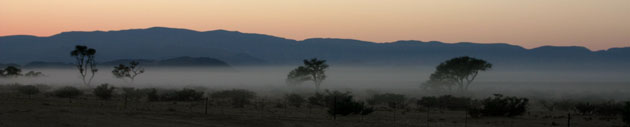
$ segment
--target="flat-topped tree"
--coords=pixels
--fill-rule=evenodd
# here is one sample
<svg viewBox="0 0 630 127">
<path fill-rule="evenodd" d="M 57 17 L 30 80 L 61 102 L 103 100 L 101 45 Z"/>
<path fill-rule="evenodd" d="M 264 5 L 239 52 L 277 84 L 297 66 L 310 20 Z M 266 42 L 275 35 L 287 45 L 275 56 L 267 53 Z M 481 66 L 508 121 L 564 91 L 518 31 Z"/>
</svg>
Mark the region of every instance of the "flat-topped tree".
<svg viewBox="0 0 630 127">
<path fill-rule="evenodd" d="M 113 71 L 112 72 L 113 75 L 117 78 L 123 79 L 128 78 L 130 79 L 132 83 L 138 75 L 144 73 L 144 68 L 141 68 L 139 65 L 140 63 L 136 61 L 131 61 L 129 64 L 129 66 L 122 64 L 117 65 L 119 66 L 115 66 Z"/>
<path fill-rule="evenodd" d="M 95 75 L 95 74 L 98 70 L 96 67 L 95 56 L 96 50 L 92 48 L 88 48 L 87 46 L 79 45 L 77 45 L 73 51 L 70 52 L 71 56 L 75 58 L 76 62 L 75 64 L 80 73 L 82 80 L 85 85 L 90 86 L 90 84 Z M 88 73 L 92 73 L 91 74 L 90 78 L 86 80 L 86 75 L 87 77 Z"/>
<path fill-rule="evenodd" d="M 23 75 L 21 73 L 22 70 L 19 68 L 15 66 L 9 66 L 3 69 L 0 69 L 0 76 L 7 77 L 15 77 Z"/>
<path fill-rule="evenodd" d="M 304 65 L 298 67 L 291 71 L 287 76 L 287 83 L 290 85 L 296 85 L 306 81 L 313 81 L 316 87 L 316 92 L 319 91 L 319 88 L 321 84 L 326 78 L 325 72 L 326 70 L 329 66 L 330 65 L 326 64 L 326 60 L 320 60 L 316 58 L 311 58 L 313 59 L 307 60 L 308 59 L 303 60 Z"/>
<path fill-rule="evenodd" d="M 470 85 L 474 80 L 477 76 L 480 71 L 485 71 L 492 68 L 492 64 L 489 63 L 484 60 L 474 58 L 466 56 L 462 56 L 464 57 L 459 57 L 448 60 L 438 65 L 435 72 L 431 74 L 429 81 L 424 83 L 425 87 L 432 87 L 441 86 L 450 88 L 452 86 L 456 86 L 459 91 L 467 91 Z"/>
</svg>

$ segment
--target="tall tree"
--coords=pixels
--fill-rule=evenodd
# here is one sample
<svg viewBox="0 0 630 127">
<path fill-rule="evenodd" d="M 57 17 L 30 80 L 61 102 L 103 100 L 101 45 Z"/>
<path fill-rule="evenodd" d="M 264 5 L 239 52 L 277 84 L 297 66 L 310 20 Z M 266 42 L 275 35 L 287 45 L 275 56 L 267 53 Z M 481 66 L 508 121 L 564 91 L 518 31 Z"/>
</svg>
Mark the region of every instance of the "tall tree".
<svg viewBox="0 0 630 127">
<path fill-rule="evenodd" d="M 488 70 L 492 68 L 492 64 L 489 63 L 484 60 L 474 58 L 466 56 L 462 56 L 464 57 L 459 57 L 448 60 L 438 65 L 435 72 L 431 74 L 429 81 L 424 83 L 425 86 L 445 86 L 450 88 L 452 86 L 457 86 L 459 91 L 467 91 L 470 85 L 478 75 L 480 71 L 484 71 Z"/>
<path fill-rule="evenodd" d="M 76 66 L 80 73 L 82 80 L 85 85 L 90 86 L 91 83 L 93 78 L 94 78 L 95 74 L 98 70 L 96 67 L 95 56 L 96 50 L 92 48 L 88 48 L 87 46 L 80 45 L 77 45 L 73 51 L 70 52 L 71 56 L 75 58 L 76 62 Z M 86 78 L 89 74 L 87 73 L 91 73 L 90 78 L 86 80 Z"/>
<path fill-rule="evenodd" d="M 322 83 L 326 78 L 325 72 L 326 70 L 329 66 L 330 65 L 326 64 L 326 60 L 320 60 L 316 58 L 311 58 L 313 59 L 307 60 L 308 59 L 303 60 L 303 65 L 296 68 L 290 72 L 287 76 L 287 82 L 289 85 L 293 85 L 300 84 L 303 82 L 308 81 L 313 81 L 316 87 L 316 91 L 319 91 L 319 88 Z"/>
<path fill-rule="evenodd" d="M 117 78 L 122 78 L 120 79 L 129 78 L 132 83 L 135 79 L 137 75 L 144 73 L 144 69 L 139 66 L 140 63 L 136 61 L 131 61 L 129 64 L 129 66 L 122 64 L 117 65 L 119 66 L 115 66 L 113 71 L 112 72 L 113 75 Z"/>
</svg>

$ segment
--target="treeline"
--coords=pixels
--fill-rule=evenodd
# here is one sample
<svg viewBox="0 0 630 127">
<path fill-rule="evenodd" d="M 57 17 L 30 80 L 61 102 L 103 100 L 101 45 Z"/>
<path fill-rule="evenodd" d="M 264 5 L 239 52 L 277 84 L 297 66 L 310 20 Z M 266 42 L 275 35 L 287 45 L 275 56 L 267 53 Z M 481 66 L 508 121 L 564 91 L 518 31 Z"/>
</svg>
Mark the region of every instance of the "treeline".
<svg viewBox="0 0 630 127">
<path fill-rule="evenodd" d="M 324 90 L 324 92 L 316 93 L 314 95 L 306 96 L 297 93 L 287 94 L 279 98 L 279 101 L 275 101 L 269 100 L 269 102 L 283 102 L 283 105 L 299 108 L 308 107 L 317 107 L 326 109 L 326 113 L 334 119 L 340 116 L 357 115 L 364 116 L 379 111 L 395 112 L 420 111 L 465 111 L 467 116 L 474 118 L 481 118 L 486 116 L 495 117 L 516 117 L 528 113 L 532 103 L 528 98 L 509 96 L 505 96 L 500 94 L 496 94 L 490 97 L 478 99 L 451 95 L 433 96 L 426 96 L 418 98 L 410 98 L 405 95 L 392 93 L 375 94 L 370 96 L 363 100 L 356 99 L 351 92 L 347 92 Z M 80 89 L 69 86 L 61 87 L 54 89 L 45 85 L 27 85 L 14 84 L 10 85 L 0 85 L 1 90 L 16 92 L 30 97 L 39 94 L 50 97 L 55 97 L 67 99 L 70 104 L 74 99 L 83 96 L 93 96 L 106 102 L 111 99 L 117 97 L 126 102 L 131 101 L 154 102 L 197 102 L 210 100 L 219 104 L 236 108 L 253 108 L 260 107 L 260 104 L 253 101 L 260 98 L 257 93 L 243 89 L 233 89 L 208 92 L 202 90 L 185 88 L 179 89 L 142 88 L 122 87 L 115 87 L 108 84 L 101 84 L 95 88 L 85 89 Z M 619 115 L 625 122 L 630 122 L 630 102 L 621 102 L 609 101 L 598 103 L 571 101 L 557 101 L 553 102 L 543 101 L 536 103 L 550 111 L 557 110 L 564 110 L 575 113 L 577 115 L 589 116 L 593 115 L 604 116 L 608 118 L 615 118 Z"/>
<path fill-rule="evenodd" d="M 22 74 L 22 69 L 17 66 L 8 66 L 4 68 L 0 68 L 0 78 L 14 78 L 23 76 L 28 77 L 37 77 L 44 76 L 44 74 L 42 72 L 30 71 L 24 74 Z"/>
</svg>

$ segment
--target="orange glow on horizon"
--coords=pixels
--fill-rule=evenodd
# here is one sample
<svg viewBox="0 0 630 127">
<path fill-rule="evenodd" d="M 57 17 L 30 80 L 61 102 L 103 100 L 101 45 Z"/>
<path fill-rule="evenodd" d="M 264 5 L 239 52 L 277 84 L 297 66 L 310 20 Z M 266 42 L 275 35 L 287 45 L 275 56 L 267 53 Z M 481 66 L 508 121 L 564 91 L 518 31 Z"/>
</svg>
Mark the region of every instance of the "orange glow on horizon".
<svg viewBox="0 0 630 127">
<path fill-rule="evenodd" d="M 513 0 L 509 1 L 499 0 L 480 0 L 470 1 L 448 0 L 403 0 L 393 1 L 371 0 L 277 0 L 270 1 L 250 0 L 183 0 L 179 1 L 159 0 L 0 0 L 0 36 L 13 35 L 25 35 L 48 36 L 67 31 L 118 30 L 159 26 L 190 29 L 200 31 L 222 29 L 253 33 L 259 33 L 299 40 L 316 37 L 345 38 L 379 42 L 390 42 L 398 40 L 412 40 L 453 42 L 508 43 L 530 48 L 546 45 L 570 45 L 585 46 L 593 50 L 630 46 L 630 0 L 609 0 L 605 1 L 583 0 Z"/>
</svg>

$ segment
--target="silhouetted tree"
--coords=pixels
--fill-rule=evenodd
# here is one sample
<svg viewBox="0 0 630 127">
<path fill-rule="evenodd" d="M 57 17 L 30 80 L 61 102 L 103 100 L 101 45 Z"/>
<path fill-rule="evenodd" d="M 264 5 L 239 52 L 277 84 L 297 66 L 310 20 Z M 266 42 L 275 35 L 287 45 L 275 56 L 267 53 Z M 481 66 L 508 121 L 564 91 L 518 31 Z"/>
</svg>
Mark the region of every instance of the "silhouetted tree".
<svg viewBox="0 0 630 127">
<path fill-rule="evenodd" d="M 326 78 L 325 72 L 326 70 L 329 66 L 330 65 L 326 64 L 326 60 L 319 60 L 316 58 L 312 58 L 314 59 L 307 60 L 303 60 L 304 65 L 296 68 L 290 72 L 287 76 L 287 83 L 290 85 L 294 85 L 299 84 L 306 81 L 313 81 L 316 87 L 316 92 L 319 91 L 319 88 L 321 84 Z"/>
<path fill-rule="evenodd" d="M 30 71 L 25 74 L 24 75 L 24 76 L 29 77 L 38 77 L 43 76 L 45 75 L 41 72 Z"/>
<path fill-rule="evenodd" d="M 109 86 L 109 84 L 102 84 L 98 86 L 93 90 L 93 94 L 100 98 L 100 99 L 105 100 L 109 100 L 113 95 L 114 89 L 116 89 L 112 86 Z"/>
<path fill-rule="evenodd" d="M 22 86 L 18 87 L 18 91 L 23 94 L 28 95 L 29 98 L 31 98 L 31 96 L 36 94 L 40 93 L 40 91 L 36 86 L 32 85 L 24 85 L 26 86 Z"/>
<path fill-rule="evenodd" d="M 21 69 L 15 66 L 8 66 L 1 71 L 0 72 L 0 76 L 7 77 L 15 77 L 23 75 L 21 73 Z"/>
<path fill-rule="evenodd" d="M 113 71 L 112 72 L 113 75 L 117 78 L 122 78 L 120 79 L 129 78 L 132 82 L 134 81 L 136 76 L 140 74 L 144 73 L 144 69 L 140 67 L 139 66 L 140 63 L 136 61 L 131 61 L 129 64 L 129 66 L 122 64 L 117 65 L 119 66 L 115 66 Z"/>
<path fill-rule="evenodd" d="M 96 67 L 95 56 L 96 50 L 92 48 L 88 48 L 87 46 L 79 45 L 77 45 L 73 51 L 70 52 L 71 56 L 75 58 L 76 62 L 75 64 L 81 75 L 82 80 L 85 85 L 90 86 L 90 84 L 95 75 L 95 73 L 99 70 Z M 87 76 L 90 71 L 91 73 L 91 77 L 87 80 L 86 81 L 86 76 Z"/>
<path fill-rule="evenodd" d="M 470 85 L 477 76 L 480 71 L 485 71 L 492 68 L 492 64 L 489 63 L 483 60 L 465 56 L 459 57 L 448 60 L 442 63 L 436 67 L 436 71 L 430 75 L 430 80 L 426 82 L 422 85 L 428 86 L 427 85 L 431 86 L 432 85 L 445 86 L 449 88 L 454 85 L 456 85 L 460 91 L 467 91 Z"/>
</svg>

